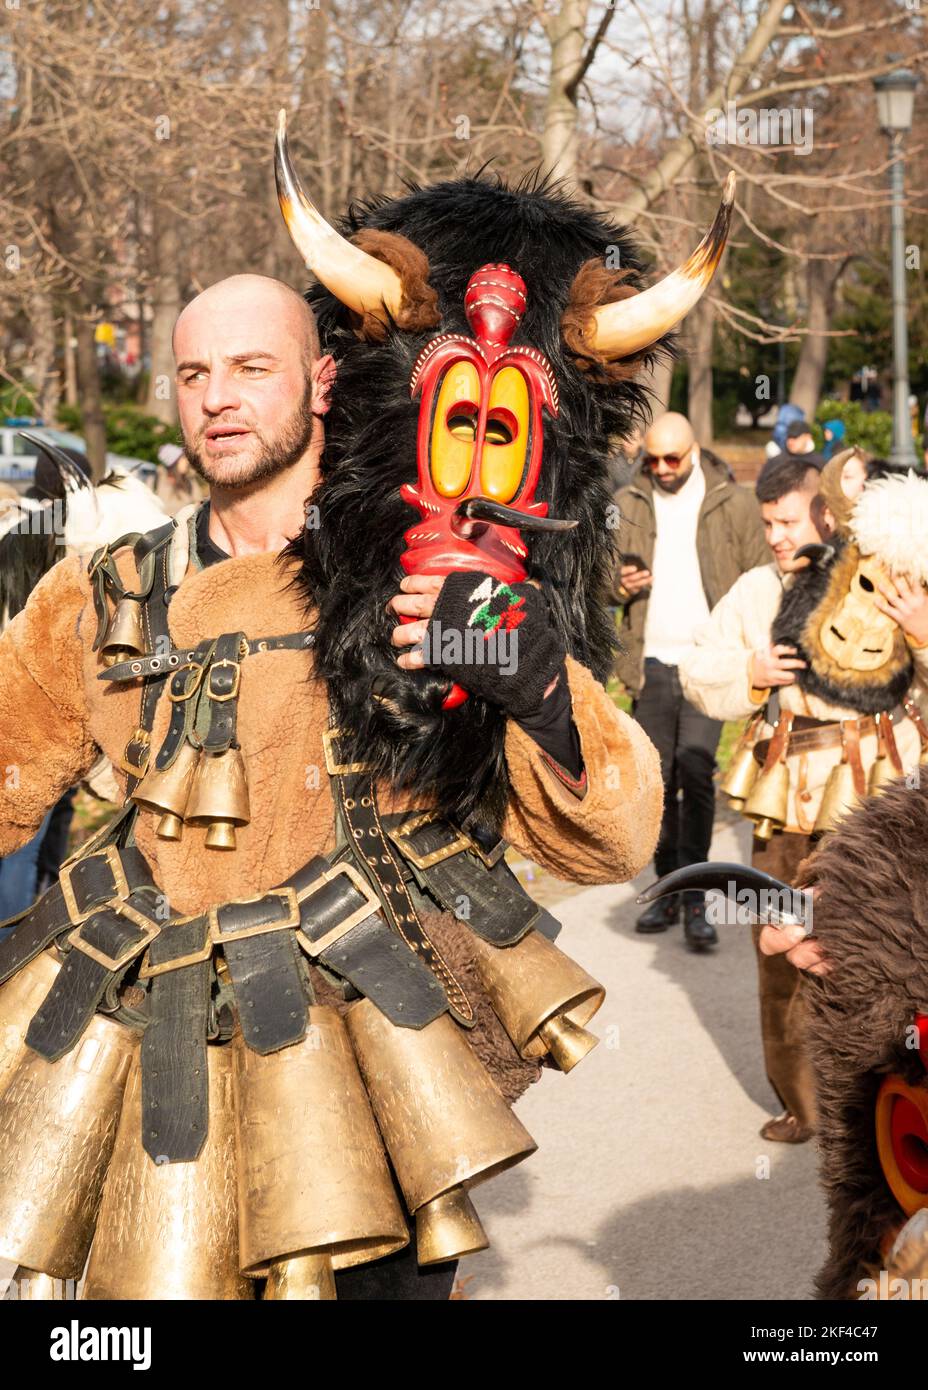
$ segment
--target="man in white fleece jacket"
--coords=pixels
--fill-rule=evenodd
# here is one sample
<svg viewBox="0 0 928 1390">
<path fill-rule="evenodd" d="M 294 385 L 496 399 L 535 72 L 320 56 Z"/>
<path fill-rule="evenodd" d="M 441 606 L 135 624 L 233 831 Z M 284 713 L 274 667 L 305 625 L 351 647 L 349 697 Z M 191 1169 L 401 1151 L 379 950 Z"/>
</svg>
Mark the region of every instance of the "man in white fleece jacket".
<svg viewBox="0 0 928 1390">
<path fill-rule="evenodd" d="M 773 562 L 744 573 L 694 633 L 694 643 L 679 659 L 679 675 L 685 698 L 713 719 L 734 720 L 758 714 L 776 689 L 782 713 L 794 715 L 793 727 L 813 730 L 847 719 L 857 719 L 857 712 L 801 691 L 796 674 L 804 665 L 792 647 L 771 645 L 771 628 L 785 590 L 792 582 L 790 567 L 797 548 L 821 540 L 810 510 L 820 483 L 820 475 L 796 457 L 767 472 L 757 492 Z M 761 1022 L 767 1075 L 785 1110 L 760 1130 L 766 1140 L 803 1143 L 815 1130 L 814 1083 L 802 1049 L 803 1009 L 799 990 L 802 977 L 782 954 L 768 955 L 758 951 Z M 829 772 L 841 755 L 840 740 L 832 746 L 786 753 L 790 790 L 785 828 L 768 840 L 753 839 L 752 865 L 792 884 L 799 865 L 813 847 L 810 839 Z M 921 747 L 919 732 L 909 718 L 894 725 L 896 744 L 904 771 L 917 764 Z M 928 674 L 928 649 L 918 648 L 919 632 L 908 635 L 919 681 Z M 877 734 L 873 731 L 860 734 L 860 755 L 865 770 L 877 756 Z M 767 724 L 760 738 L 768 739 L 774 730 Z M 756 945 L 761 932 L 754 928 Z"/>
</svg>

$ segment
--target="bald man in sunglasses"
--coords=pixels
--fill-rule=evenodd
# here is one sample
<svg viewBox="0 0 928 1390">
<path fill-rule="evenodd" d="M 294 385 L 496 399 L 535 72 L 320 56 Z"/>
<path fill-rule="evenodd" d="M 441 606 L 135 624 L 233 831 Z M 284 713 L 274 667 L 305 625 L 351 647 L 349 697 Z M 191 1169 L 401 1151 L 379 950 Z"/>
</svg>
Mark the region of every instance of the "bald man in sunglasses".
<svg viewBox="0 0 928 1390">
<path fill-rule="evenodd" d="M 683 415 L 671 412 L 656 418 L 645 437 L 641 471 L 616 496 L 621 517 L 618 541 L 619 566 L 613 600 L 621 607 L 621 650 L 616 672 L 634 699 L 633 713 L 659 751 L 665 790 L 665 811 L 654 863 L 658 876 L 708 857 L 713 825 L 715 756 L 722 723 L 708 718 L 684 699 L 677 671 L 680 655 L 691 644 L 693 632 L 742 573 L 769 560 L 759 508 L 752 493 L 734 482 L 726 463 L 696 442 L 690 423 Z M 717 942 L 714 926 L 706 921 L 702 894 L 692 894 L 685 901 L 663 898 L 640 915 L 635 928 L 642 934 L 665 931 L 683 916 L 686 945 L 701 952 Z"/>
</svg>

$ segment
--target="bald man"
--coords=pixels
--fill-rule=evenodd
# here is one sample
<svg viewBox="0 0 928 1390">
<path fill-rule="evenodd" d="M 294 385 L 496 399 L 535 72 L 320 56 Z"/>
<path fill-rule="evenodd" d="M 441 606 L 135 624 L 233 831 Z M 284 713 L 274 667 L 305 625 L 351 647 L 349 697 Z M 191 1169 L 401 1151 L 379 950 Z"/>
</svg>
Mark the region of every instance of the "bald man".
<svg viewBox="0 0 928 1390">
<path fill-rule="evenodd" d="M 697 443 L 687 417 L 670 411 L 656 418 L 646 434 L 640 472 L 616 497 L 621 518 L 618 541 L 620 561 L 614 597 L 621 610 L 621 650 L 616 671 L 633 698 L 633 712 L 659 751 L 665 790 L 665 811 L 654 865 L 659 875 L 708 858 L 713 825 L 715 756 L 722 723 L 706 717 L 683 697 L 677 666 L 696 629 L 740 575 L 767 560 L 763 523 L 753 494 L 735 483 L 725 462 Z M 717 933 L 705 916 L 703 895 L 691 893 L 685 903 L 678 898 L 662 898 L 639 917 L 635 930 L 644 934 L 665 931 L 683 916 L 685 941 L 691 950 L 702 951 L 717 943 Z"/>
</svg>

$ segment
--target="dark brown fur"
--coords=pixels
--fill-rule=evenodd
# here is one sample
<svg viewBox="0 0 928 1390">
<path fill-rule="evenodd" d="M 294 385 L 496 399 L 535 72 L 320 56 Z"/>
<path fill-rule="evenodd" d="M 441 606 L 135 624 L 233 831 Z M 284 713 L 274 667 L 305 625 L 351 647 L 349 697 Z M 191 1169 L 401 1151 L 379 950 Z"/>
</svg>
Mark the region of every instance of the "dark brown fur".
<svg viewBox="0 0 928 1390">
<path fill-rule="evenodd" d="M 634 296 L 639 290 L 624 282 L 630 271 L 608 269 L 601 258 L 592 258 L 585 261 L 571 283 L 568 302 L 561 318 L 561 332 L 578 368 L 601 380 L 612 381 L 631 380 L 639 373 L 645 354 L 640 353 L 615 361 L 609 360 L 590 346 L 587 336 L 596 308 Z"/>
<path fill-rule="evenodd" d="M 809 1010 L 808 1047 L 817 1078 L 820 1125 L 821 1173 L 829 1208 L 829 1255 L 817 1279 L 819 1296 L 831 1299 L 857 1297 L 857 1281 L 885 1263 L 883 1244 L 906 1220 L 882 1176 L 874 1137 L 874 1103 L 883 1076 L 896 1072 L 909 1084 L 928 1088 L 928 1078 L 917 1053 L 905 1044 L 915 1013 L 928 1011 L 928 785 L 910 788 L 902 778 L 877 797 L 868 798 L 800 869 L 799 883 L 819 886 L 814 912 L 814 930 L 833 969 L 827 977 L 807 976 L 806 995 Z"/>
<path fill-rule="evenodd" d="M 434 328 L 440 321 L 440 315 L 437 292 L 429 283 L 429 262 L 427 256 L 409 239 L 399 234 L 372 228 L 358 230 L 352 239 L 360 249 L 389 265 L 399 276 L 402 283 L 402 302 L 395 318 L 396 326 L 406 331 L 417 332 Z M 381 343 L 386 338 L 387 330 L 383 323 L 371 313 L 365 313 L 358 321 L 357 333 L 364 341 Z"/>
</svg>

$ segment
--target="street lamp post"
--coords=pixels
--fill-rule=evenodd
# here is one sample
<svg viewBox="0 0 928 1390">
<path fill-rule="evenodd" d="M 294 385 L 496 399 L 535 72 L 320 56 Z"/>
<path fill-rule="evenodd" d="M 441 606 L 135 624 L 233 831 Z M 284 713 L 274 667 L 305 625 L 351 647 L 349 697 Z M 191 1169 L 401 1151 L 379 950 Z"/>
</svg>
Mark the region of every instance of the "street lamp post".
<svg viewBox="0 0 928 1390">
<path fill-rule="evenodd" d="M 904 222 L 904 170 L 903 147 L 905 134 L 911 129 L 917 77 L 909 71 L 899 70 L 874 79 L 880 125 L 890 138 L 891 241 L 893 328 L 893 438 L 891 462 L 916 468 L 917 462 L 913 441 L 909 401 L 907 301 Z"/>
</svg>

